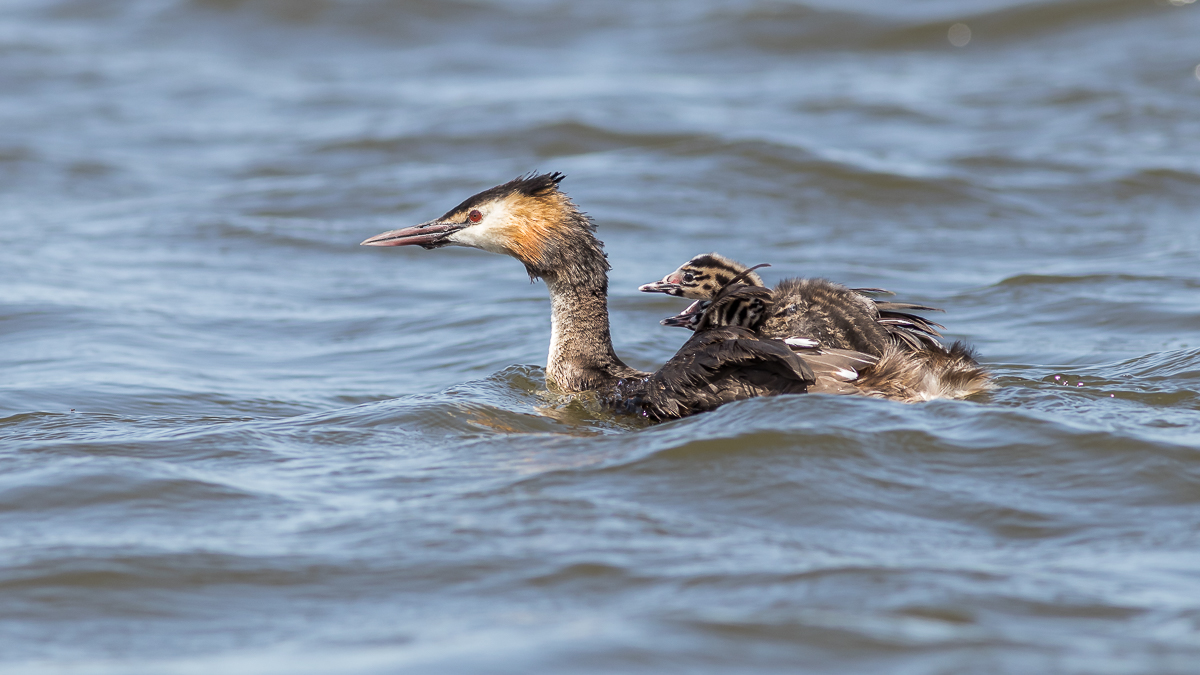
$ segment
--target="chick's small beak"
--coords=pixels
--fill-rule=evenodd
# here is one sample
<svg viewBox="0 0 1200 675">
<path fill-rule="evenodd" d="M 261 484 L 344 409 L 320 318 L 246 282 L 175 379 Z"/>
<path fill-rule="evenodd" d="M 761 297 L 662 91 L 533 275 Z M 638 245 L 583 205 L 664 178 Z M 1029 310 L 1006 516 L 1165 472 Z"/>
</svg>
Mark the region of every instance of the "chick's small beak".
<svg viewBox="0 0 1200 675">
<path fill-rule="evenodd" d="M 678 280 L 673 275 L 669 275 L 661 280 L 639 286 L 638 290 L 642 292 L 663 293 L 670 295 L 677 296 L 682 295 L 682 288 Z"/>
<path fill-rule="evenodd" d="M 665 318 L 660 321 L 660 325 L 675 327 L 682 327 L 692 329 L 698 321 L 699 317 L 707 307 L 708 303 L 701 300 L 697 300 L 681 313 L 677 315 Z"/>
<path fill-rule="evenodd" d="M 660 324 L 664 326 L 690 328 L 692 325 L 694 317 L 686 314 L 681 314 L 669 317 L 660 320 Z"/>
<path fill-rule="evenodd" d="M 454 233 L 466 227 L 466 223 L 448 223 L 436 220 L 409 227 L 385 232 L 363 241 L 360 245 L 371 246 L 394 246 L 419 245 L 428 249 L 445 245 L 444 239 Z"/>
</svg>

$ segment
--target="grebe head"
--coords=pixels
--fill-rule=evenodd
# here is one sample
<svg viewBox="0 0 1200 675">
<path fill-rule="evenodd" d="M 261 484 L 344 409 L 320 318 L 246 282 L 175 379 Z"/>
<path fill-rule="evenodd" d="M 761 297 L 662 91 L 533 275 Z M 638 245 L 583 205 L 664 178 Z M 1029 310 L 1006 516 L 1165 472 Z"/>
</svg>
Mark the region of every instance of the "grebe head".
<svg viewBox="0 0 1200 675">
<path fill-rule="evenodd" d="M 524 263 L 531 278 L 570 274 L 605 278 L 608 267 L 601 243 L 594 237 L 595 226 L 558 187 L 565 174 L 555 173 L 529 174 L 479 193 L 465 200 L 439 218 L 413 226 L 385 232 L 360 243 L 369 246 L 393 246 L 416 245 L 429 249 L 453 245 L 470 247 L 511 256 Z"/>
<path fill-rule="evenodd" d="M 707 253 L 696 256 L 659 281 L 639 286 L 641 292 L 655 292 L 698 300 L 712 300 L 722 288 L 739 279 L 743 284 L 760 287 L 764 285 L 760 277 L 752 272 L 742 277 L 738 277 L 751 268 L 716 253 Z"/>
</svg>

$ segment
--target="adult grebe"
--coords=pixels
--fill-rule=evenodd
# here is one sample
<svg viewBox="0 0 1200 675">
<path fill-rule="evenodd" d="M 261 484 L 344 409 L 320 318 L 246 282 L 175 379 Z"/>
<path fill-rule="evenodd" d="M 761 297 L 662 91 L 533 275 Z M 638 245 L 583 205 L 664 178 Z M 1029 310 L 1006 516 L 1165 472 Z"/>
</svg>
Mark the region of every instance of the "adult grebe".
<svg viewBox="0 0 1200 675">
<path fill-rule="evenodd" d="M 389 231 L 365 240 L 362 245 L 379 246 L 419 245 L 428 250 L 450 245 L 466 246 L 512 256 L 524 264 L 531 278 L 545 280 L 551 297 L 551 340 L 546 371 L 548 380 L 564 392 L 596 391 L 614 406 L 622 388 L 658 375 L 660 383 L 667 375 L 661 370 L 654 375 L 631 368 L 618 358 L 612 347 L 607 306 L 607 273 L 610 268 L 601 243 L 594 235 L 595 226 L 558 187 L 564 176 L 558 173 L 523 176 L 470 197 L 439 218 L 415 226 Z M 691 394 L 680 389 L 681 403 L 674 414 L 665 406 L 654 417 L 663 418 L 708 410 L 730 400 L 798 391 L 799 380 L 784 386 L 761 380 L 756 373 L 766 361 L 776 362 L 782 352 L 743 327 L 731 327 L 750 335 L 718 336 L 721 346 L 736 340 L 751 353 L 738 355 L 730 361 L 692 371 L 678 371 L 684 361 L 673 360 L 675 371 L 684 375 Z M 724 386 L 740 377 L 750 383 L 746 386 Z M 820 361 L 818 353 L 798 358 Z"/>
</svg>

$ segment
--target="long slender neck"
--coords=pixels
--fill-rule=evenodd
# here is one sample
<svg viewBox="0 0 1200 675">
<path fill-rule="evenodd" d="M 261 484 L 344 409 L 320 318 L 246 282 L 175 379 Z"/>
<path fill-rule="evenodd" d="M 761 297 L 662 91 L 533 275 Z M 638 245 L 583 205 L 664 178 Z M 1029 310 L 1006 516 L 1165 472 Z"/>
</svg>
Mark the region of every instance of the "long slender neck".
<svg viewBox="0 0 1200 675">
<path fill-rule="evenodd" d="M 610 387 L 622 378 L 645 375 L 628 367 L 616 356 L 612 345 L 607 304 L 607 272 L 609 268 L 602 242 L 594 236 L 595 225 L 564 194 L 555 190 L 508 203 L 501 210 L 507 217 L 496 233 L 496 251 L 507 253 L 523 263 L 532 279 L 541 278 L 547 283 L 552 303 L 552 334 L 547 367 L 547 378 L 566 392 L 590 391 Z"/>
<path fill-rule="evenodd" d="M 612 346 L 607 305 L 607 277 L 603 274 L 578 277 L 553 274 L 544 274 L 552 304 L 552 332 L 546 373 L 562 390 L 571 392 L 595 390 L 613 385 L 621 378 L 645 375 L 625 365 L 616 355 Z"/>
</svg>

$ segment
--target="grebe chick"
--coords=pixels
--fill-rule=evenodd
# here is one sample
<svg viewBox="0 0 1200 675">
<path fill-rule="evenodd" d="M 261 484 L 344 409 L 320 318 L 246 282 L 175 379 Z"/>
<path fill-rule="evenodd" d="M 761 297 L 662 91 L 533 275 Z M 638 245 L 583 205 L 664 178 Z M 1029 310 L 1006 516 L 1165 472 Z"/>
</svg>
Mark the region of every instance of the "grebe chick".
<svg viewBox="0 0 1200 675">
<path fill-rule="evenodd" d="M 875 300 L 870 295 L 890 293 L 881 289 L 851 289 L 824 279 L 793 279 L 782 280 L 772 291 L 775 309 L 760 331 L 766 337 L 806 336 L 814 338 L 831 347 L 854 350 L 880 356 L 890 343 L 898 342 L 915 350 L 928 346 L 941 348 L 938 329 L 941 325 L 905 311 L 942 311 L 923 305 Z M 751 268 L 714 252 L 695 256 L 659 281 L 639 286 L 640 291 L 664 293 L 703 302 L 709 300 L 735 277 L 746 273 L 744 283 L 764 287 L 762 280 Z M 683 314 L 663 320 L 664 325 L 689 327 L 688 317 L 703 309 L 703 304 L 694 303 Z"/>
<path fill-rule="evenodd" d="M 923 305 L 873 300 L 868 294 L 889 293 L 879 289 L 852 289 L 821 279 L 784 279 L 769 293 L 774 307 L 756 330 L 760 337 L 786 340 L 793 344 L 807 340 L 817 340 L 826 350 L 843 349 L 873 355 L 879 362 L 858 367 L 861 375 L 853 384 L 861 394 L 911 402 L 943 398 L 961 398 L 990 389 L 990 376 L 978 363 L 972 350 L 959 341 L 946 348 L 938 341 L 941 325 L 901 310 L 940 311 Z M 706 303 L 728 283 L 763 284 L 753 269 L 714 253 L 698 255 L 658 282 L 644 285 L 638 289 L 696 299 L 682 314 L 662 320 L 662 324 L 693 328 Z"/>
<path fill-rule="evenodd" d="M 713 409 L 728 402 L 778 394 L 829 393 L 841 394 L 862 393 L 852 383 L 858 379 L 857 368 L 873 366 L 877 357 L 844 350 L 824 350 L 816 340 L 785 341 L 761 338 L 756 332 L 770 312 L 771 292 L 764 288 L 734 282 L 721 289 L 703 311 L 694 317 L 694 333 L 674 357 L 655 373 L 644 377 L 622 380 L 604 399 L 617 410 L 657 420 L 671 419 Z"/>
</svg>

